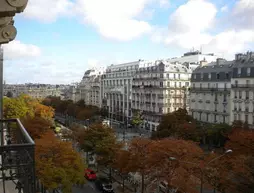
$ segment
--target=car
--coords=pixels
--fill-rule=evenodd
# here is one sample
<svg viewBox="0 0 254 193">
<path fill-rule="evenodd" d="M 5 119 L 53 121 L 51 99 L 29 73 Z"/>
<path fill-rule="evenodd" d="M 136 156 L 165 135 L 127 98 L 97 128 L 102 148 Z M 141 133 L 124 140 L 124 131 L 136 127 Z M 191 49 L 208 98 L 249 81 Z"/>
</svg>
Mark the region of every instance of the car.
<svg viewBox="0 0 254 193">
<path fill-rule="evenodd" d="M 90 169 L 86 169 L 85 172 L 84 177 L 85 175 L 86 179 L 91 180 L 96 180 L 97 178 L 96 172 Z"/>
<path fill-rule="evenodd" d="M 105 177 L 99 177 L 95 182 L 96 187 L 101 191 L 107 193 L 112 193 L 114 192 L 112 184 L 112 181 Z"/>
</svg>

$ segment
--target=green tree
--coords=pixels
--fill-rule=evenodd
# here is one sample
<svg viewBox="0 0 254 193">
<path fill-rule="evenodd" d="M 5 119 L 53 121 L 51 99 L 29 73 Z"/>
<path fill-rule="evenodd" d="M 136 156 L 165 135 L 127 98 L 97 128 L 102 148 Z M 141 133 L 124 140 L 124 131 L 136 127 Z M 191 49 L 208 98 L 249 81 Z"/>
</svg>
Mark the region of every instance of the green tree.
<svg viewBox="0 0 254 193">
<path fill-rule="evenodd" d="M 164 116 L 163 117 L 156 131 L 154 131 L 152 135 L 152 139 L 158 139 L 170 137 L 178 138 L 188 140 L 199 141 L 200 139 L 199 127 L 197 122 L 190 116 L 188 114 L 186 110 L 184 109 L 180 109 L 172 113 L 170 113 Z"/>
<path fill-rule="evenodd" d="M 6 95 L 8 98 L 12 98 L 13 97 L 13 93 L 10 91 L 8 91 Z"/>
<path fill-rule="evenodd" d="M 107 166 L 111 166 L 115 157 L 116 153 L 122 146 L 117 140 L 115 133 L 113 129 L 101 124 L 94 124 L 90 126 L 89 127 L 89 128 L 84 131 L 82 140 L 80 143 L 81 147 L 84 151 L 88 153 L 89 152 L 97 155 L 97 160 L 100 165 Z"/>
<path fill-rule="evenodd" d="M 140 111 L 136 111 L 134 114 L 133 118 L 131 123 L 132 123 L 133 126 L 137 129 L 140 127 L 143 122 L 143 120 L 142 115 Z"/>
</svg>

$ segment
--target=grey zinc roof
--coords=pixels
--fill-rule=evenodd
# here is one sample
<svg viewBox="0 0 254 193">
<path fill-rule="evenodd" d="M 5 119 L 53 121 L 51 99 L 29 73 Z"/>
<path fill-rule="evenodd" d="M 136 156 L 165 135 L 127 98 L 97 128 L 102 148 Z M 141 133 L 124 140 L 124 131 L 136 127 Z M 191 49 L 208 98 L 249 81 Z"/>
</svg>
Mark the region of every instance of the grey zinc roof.
<svg viewBox="0 0 254 193">
<path fill-rule="evenodd" d="M 243 67 L 254 67 L 254 59 L 244 60 L 245 59 L 241 60 L 234 61 L 234 67 L 233 65 L 234 68 Z"/>
<path fill-rule="evenodd" d="M 206 65 L 197 67 L 193 72 L 194 73 L 204 73 L 221 72 L 227 72 L 232 71 L 232 69 L 234 62 L 232 61 L 223 61 L 222 63 L 221 61 L 219 65 L 215 62 L 210 63 Z"/>
</svg>

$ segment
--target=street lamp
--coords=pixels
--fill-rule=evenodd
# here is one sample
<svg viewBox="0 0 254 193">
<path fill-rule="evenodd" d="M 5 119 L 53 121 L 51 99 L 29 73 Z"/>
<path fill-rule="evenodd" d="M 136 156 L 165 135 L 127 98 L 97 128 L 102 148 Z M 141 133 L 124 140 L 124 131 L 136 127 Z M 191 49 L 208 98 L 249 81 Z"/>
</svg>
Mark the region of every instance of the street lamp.
<svg viewBox="0 0 254 193">
<path fill-rule="evenodd" d="M 204 175 L 203 166 L 202 169 L 198 163 L 191 162 L 181 161 L 174 157 L 169 157 L 168 159 L 171 161 L 178 161 L 182 163 L 193 164 L 191 165 L 199 166 L 201 170 L 201 174 L 200 189 L 200 193 L 203 193 L 203 181 Z M 209 161 L 206 165 L 206 167 L 208 166 L 216 160 L 217 160 L 228 154 L 234 152 L 230 149 L 227 150 L 221 155 Z"/>
</svg>

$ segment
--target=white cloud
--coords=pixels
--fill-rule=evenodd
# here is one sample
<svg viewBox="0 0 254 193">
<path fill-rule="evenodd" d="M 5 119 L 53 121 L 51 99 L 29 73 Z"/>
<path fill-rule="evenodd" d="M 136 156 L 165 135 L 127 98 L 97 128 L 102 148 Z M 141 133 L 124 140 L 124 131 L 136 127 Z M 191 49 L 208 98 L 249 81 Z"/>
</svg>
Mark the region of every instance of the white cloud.
<svg viewBox="0 0 254 193">
<path fill-rule="evenodd" d="M 169 31 L 170 30 L 179 33 L 179 32 L 183 33 L 187 32 L 196 32 L 198 33 L 212 27 L 216 14 L 217 11 L 215 6 L 211 3 L 207 1 L 203 0 L 190 0 L 185 4 L 180 6 L 170 17 Z"/>
<path fill-rule="evenodd" d="M 145 6 L 151 2 L 151 0 L 109 0 L 105 1 L 99 0 L 77 0 L 77 2 L 75 10 L 84 18 L 84 22 L 93 26 L 98 30 L 101 35 L 107 38 L 123 41 L 131 40 L 140 36 L 143 34 L 147 33 L 152 29 L 149 23 L 145 21 L 136 19 L 144 10 Z"/>
<path fill-rule="evenodd" d="M 41 51 L 40 48 L 34 45 L 30 44 L 25 44 L 17 40 L 15 40 L 7 44 L 3 45 L 4 53 L 5 60 L 6 59 L 11 59 L 9 60 L 16 59 L 27 59 L 33 57 L 37 57 L 41 55 Z"/>
<path fill-rule="evenodd" d="M 239 26 L 232 28 L 227 28 L 227 26 L 223 26 L 224 31 L 219 32 L 216 34 L 211 32 L 211 30 L 219 30 L 215 27 L 217 10 L 214 5 L 206 0 L 189 0 L 187 3 L 180 6 L 170 16 L 168 29 L 156 29 L 153 31 L 152 40 L 156 42 L 162 43 L 179 48 L 189 49 L 193 47 L 198 49 L 202 46 L 204 52 L 213 52 L 223 54 L 225 58 L 230 58 L 237 52 L 245 51 L 249 43 L 254 43 L 254 20 L 252 21 L 254 9 L 254 1 L 246 0 L 240 0 L 236 3 L 232 13 L 228 13 L 231 17 L 229 21 L 234 22 L 232 26 Z M 226 5 L 222 10 L 226 11 Z"/>
<path fill-rule="evenodd" d="M 24 16 L 28 18 L 35 19 L 45 22 L 52 22 L 64 15 L 70 15 L 71 13 L 71 11 L 70 10 L 73 5 L 73 3 L 71 1 L 67 0 L 30 0 L 28 3 L 26 10 L 25 8 Z"/>
<path fill-rule="evenodd" d="M 161 8 L 169 8 L 170 7 L 170 3 L 169 0 L 159 0 L 159 4 Z"/>
<path fill-rule="evenodd" d="M 227 12 L 228 10 L 228 6 L 226 4 L 225 6 L 221 7 L 220 11 L 223 12 Z"/>
<path fill-rule="evenodd" d="M 233 22 L 233 27 L 238 28 L 250 29 L 254 29 L 254 21 L 253 17 L 254 9 L 254 1 L 252 0 L 238 0 L 234 7 L 232 11 L 231 20 L 229 21 Z"/>
</svg>

